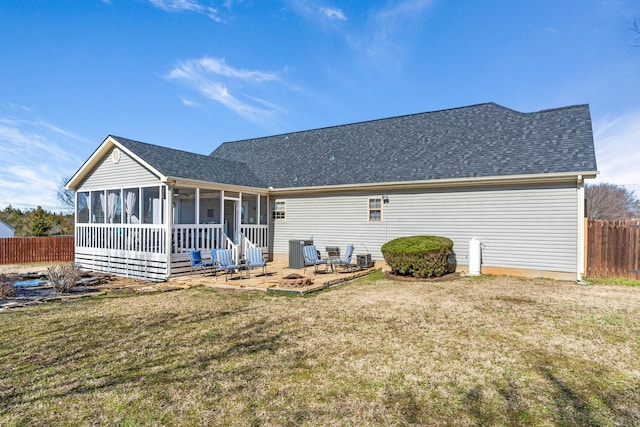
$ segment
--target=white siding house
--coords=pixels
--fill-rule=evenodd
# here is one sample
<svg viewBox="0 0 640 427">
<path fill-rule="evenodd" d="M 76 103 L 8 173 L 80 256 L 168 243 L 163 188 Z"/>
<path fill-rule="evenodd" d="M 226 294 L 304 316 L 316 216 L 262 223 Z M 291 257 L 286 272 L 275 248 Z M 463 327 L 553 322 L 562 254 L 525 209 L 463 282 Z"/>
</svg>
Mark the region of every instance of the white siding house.
<svg viewBox="0 0 640 427">
<path fill-rule="evenodd" d="M 14 231 L 13 227 L 12 227 L 6 223 L 4 221 L 0 220 L 0 238 L 9 238 L 14 237 Z"/>
<path fill-rule="evenodd" d="M 258 245 L 273 258 L 287 260 L 290 240 L 312 239 L 318 247 L 354 244 L 357 252 L 371 253 L 373 259 L 382 259 L 380 246 L 395 237 L 414 235 L 439 235 L 452 238 L 458 269 L 465 270 L 468 263 L 468 241 L 475 236 L 483 241 L 482 271 L 580 280 L 584 267 L 584 180 L 597 175 L 589 106 L 581 105 L 524 114 L 490 103 L 454 109 L 410 115 L 221 144 L 209 157 L 110 136 L 70 180 L 66 187 L 78 191 L 76 259 L 86 268 L 160 280 L 187 271 L 187 249 L 229 247 L 240 258 L 246 245 Z"/>
</svg>

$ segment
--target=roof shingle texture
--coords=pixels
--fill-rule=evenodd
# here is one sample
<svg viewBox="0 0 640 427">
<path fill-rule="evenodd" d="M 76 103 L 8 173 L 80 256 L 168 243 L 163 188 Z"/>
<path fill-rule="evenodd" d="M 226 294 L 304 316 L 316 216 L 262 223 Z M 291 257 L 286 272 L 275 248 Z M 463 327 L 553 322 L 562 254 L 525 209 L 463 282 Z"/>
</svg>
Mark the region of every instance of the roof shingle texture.
<svg viewBox="0 0 640 427">
<path fill-rule="evenodd" d="M 244 163 L 212 157 L 154 145 L 111 135 L 113 138 L 162 174 L 168 177 L 189 179 L 226 184 L 245 186 L 260 188 L 267 188 L 264 184 Z"/>
<path fill-rule="evenodd" d="M 493 103 L 487 103 L 467 107 L 409 115 L 253 139 L 224 143 L 210 154 L 213 159 L 247 163 L 264 186 L 278 188 L 412 181 L 461 178 L 597 171 L 590 114 L 588 104 L 530 113 L 521 113 Z M 229 169 L 229 178 L 239 178 Z"/>
</svg>

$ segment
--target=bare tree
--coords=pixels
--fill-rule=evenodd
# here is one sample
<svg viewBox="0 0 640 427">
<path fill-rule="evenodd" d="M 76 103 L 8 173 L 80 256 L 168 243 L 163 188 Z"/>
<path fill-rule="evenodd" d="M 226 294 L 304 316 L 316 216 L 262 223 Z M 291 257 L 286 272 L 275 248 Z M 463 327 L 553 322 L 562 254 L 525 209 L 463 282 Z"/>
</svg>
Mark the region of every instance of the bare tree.
<svg viewBox="0 0 640 427">
<path fill-rule="evenodd" d="M 587 201 L 587 215 L 589 219 L 612 220 L 622 220 L 640 217 L 640 200 L 636 197 L 634 192 L 618 185 L 606 183 L 585 186 L 585 197 Z"/>
<path fill-rule="evenodd" d="M 57 197 L 60 202 L 64 208 L 73 211 L 75 204 L 75 191 L 65 189 L 65 186 L 68 181 L 68 178 L 63 178 L 59 189 L 57 192 Z"/>
</svg>

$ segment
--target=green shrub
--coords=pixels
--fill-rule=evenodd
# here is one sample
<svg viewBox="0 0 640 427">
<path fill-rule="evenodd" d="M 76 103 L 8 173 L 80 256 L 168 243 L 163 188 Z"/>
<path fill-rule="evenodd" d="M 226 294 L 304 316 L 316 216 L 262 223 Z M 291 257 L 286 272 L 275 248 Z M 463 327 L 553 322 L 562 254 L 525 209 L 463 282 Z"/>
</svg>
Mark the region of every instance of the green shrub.
<svg viewBox="0 0 640 427">
<path fill-rule="evenodd" d="M 384 244 L 381 249 L 385 260 L 390 267 L 393 274 L 408 276 L 412 276 L 418 278 L 437 277 L 452 271 L 450 260 L 454 243 L 448 238 L 437 236 L 411 236 L 409 237 L 403 237 L 392 240 Z"/>
</svg>

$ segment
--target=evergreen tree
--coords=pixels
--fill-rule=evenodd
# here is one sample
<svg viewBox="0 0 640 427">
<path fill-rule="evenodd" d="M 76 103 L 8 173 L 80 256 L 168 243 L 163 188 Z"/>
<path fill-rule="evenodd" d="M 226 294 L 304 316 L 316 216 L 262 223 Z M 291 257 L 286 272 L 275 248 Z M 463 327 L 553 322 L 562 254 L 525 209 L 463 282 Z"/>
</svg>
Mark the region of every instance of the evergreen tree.
<svg viewBox="0 0 640 427">
<path fill-rule="evenodd" d="M 38 237 L 47 236 L 52 227 L 52 223 L 50 215 L 45 212 L 39 205 L 35 210 L 31 212 L 31 219 L 29 229 L 32 236 Z"/>
</svg>

